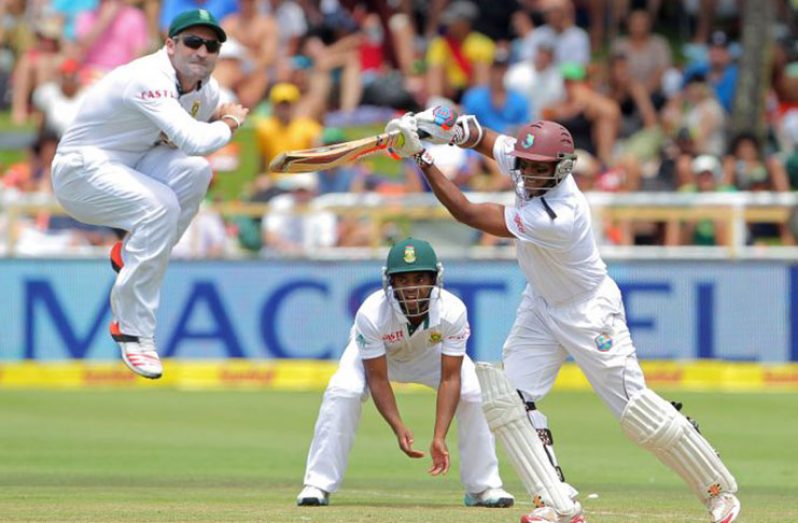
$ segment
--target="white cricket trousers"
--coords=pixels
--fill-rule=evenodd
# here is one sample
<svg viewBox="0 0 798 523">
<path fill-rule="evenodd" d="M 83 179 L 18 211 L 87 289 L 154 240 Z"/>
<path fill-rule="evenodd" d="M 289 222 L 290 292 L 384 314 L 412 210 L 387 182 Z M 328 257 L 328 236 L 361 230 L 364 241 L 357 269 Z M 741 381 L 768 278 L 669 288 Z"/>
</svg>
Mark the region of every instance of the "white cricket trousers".
<svg viewBox="0 0 798 523">
<path fill-rule="evenodd" d="M 513 387 L 521 391 L 529 401 L 538 401 L 551 390 L 559 370 L 569 354 L 583 372 L 593 388 L 618 419 L 630 398 L 637 392 L 646 388 L 645 381 L 627 325 L 620 290 L 609 276 L 592 292 L 566 304 L 554 305 L 527 289 L 518 308 L 516 319 L 503 348 L 503 360 L 505 372 Z"/>
<path fill-rule="evenodd" d="M 335 492 L 342 482 L 362 412 L 362 403 L 369 397 L 363 364 L 356 344 L 351 342 L 342 355 L 338 369 L 331 379 L 325 391 L 307 461 L 304 484 L 316 487 L 328 492 Z M 479 493 L 489 488 L 499 488 L 503 485 L 499 475 L 494 439 L 481 410 L 481 394 L 473 363 L 466 355 L 461 372 L 461 397 L 456 413 L 461 482 L 468 493 Z M 440 379 L 440 353 L 431 351 L 423 358 L 400 363 L 388 359 L 389 379 L 397 382 L 422 384 L 437 389 Z"/>
<path fill-rule="evenodd" d="M 85 223 L 112 227 L 128 231 L 122 250 L 124 265 L 111 292 L 111 306 L 115 321 L 119 322 L 120 331 L 125 334 L 144 337 L 154 337 L 156 321 L 155 317 L 160 299 L 160 289 L 171 251 L 196 214 L 209 185 L 212 173 L 209 163 L 202 157 L 188 156 L 180 150 L 158 145 L 131 165 L 101 157 L 92 149 L 56 155 L 53 163 L 52 176 L 55 195 L 62 207 L 74 218 Z"/>
</svg>

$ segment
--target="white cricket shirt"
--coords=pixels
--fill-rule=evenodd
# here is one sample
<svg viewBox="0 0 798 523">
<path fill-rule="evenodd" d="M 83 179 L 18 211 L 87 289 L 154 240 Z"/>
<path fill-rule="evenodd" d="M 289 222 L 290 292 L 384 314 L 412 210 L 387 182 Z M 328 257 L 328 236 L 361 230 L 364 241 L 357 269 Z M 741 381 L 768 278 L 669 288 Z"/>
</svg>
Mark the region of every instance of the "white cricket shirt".
<svg viewBox="0 0 798 523">
<path fill-rule="evenodd" d="M 534 294 L 553 304 L 561 304 L 593 290 L 607 275 L 606 265 L 600 257 L 592 229 L 592 219 L 587 201 L 572 176 L 568 176 L 554 188 L 550 190 L 542 197 L 536 197 L 526 201 L 516 197 L 516 206 L 504 208 L 506 226 L 516 239 L 518 263 Z M 512 137 L 500 134 L 494 146 L 493 155 L 503 173 L 510 176 L 515 163 L 515 157 L 509 155 L 517 141 Z M 553 219 L 547 211 L 542 200 L 547 204 L 557 217 Z"/>
<path fill-rule="evenodd" d="M 219 85 L 212 77 L 199 88 L 179 97 L 176 73 L 164 48 L 158 51 L 116 68 L 90 87 L 76 116 L 59 142 L 57 153 L 64 154 L 75 151 L 92 152 L 97 155 L 133 166 L 142 155 L 158 144 L 168 141 L 188 155 L 205 155 L 225 145 L 231 139 L 231 132 L 227 124 L 221 121 L 206 123 L 219 104 Z"/>
<path fill-rule="evenodd" d="M 431 300 L 427 318 L 410 336 L 408 321 L 395 305 L 395 301 L 387 298 L 383 290 L 372 293 L 358 309 L 351 334 L 357 345 L 362 359 L 371 359 L 385 355 L 391 360 L 405 362 L 424 357 L 431 351 L 439 351 L 443 354 L 453 356 L 464 356 L 466 351 L 466 343 L 470 335 L 470 329 L 465 305 L 458 297 L 443 289 L 435 289 L 432 294 L 440 298 Z"/>
</svg>

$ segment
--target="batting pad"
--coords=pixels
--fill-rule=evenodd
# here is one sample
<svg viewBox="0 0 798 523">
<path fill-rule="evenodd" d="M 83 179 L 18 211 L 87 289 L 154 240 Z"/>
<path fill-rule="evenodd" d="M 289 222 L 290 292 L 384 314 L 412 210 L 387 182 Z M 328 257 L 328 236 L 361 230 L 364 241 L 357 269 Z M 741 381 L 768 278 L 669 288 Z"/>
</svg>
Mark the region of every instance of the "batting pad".
<svg viewBox="0 0 798 523">
<path fill-rule="evenodd" d="M 502 444 L 510 460 L 528 493 L 533 497 L 533 502 L 538 506 L 550 506 L 563 515 L 573 514 L 577 509 L 551 463 L 541 441 L 528 418 L 522 400 L 510 384 L 502 370 L 486 363 L 476 363 L 476 371 L 482 394 L 482 408 L 491 431 Z"/>
<path fill-rule="evenodd" d="M 631 440 L 650 451 L 666 465 L 678 473 L 703 503 L 723 492 L 734 493 L 738 490 L 735 480 L 706 439 L 698 433 L 690 422 L 669 403 L 648 388 L 633 396 L 625 408 L 621 417 L 621 425 L 625 433 Z"/>
</svg>

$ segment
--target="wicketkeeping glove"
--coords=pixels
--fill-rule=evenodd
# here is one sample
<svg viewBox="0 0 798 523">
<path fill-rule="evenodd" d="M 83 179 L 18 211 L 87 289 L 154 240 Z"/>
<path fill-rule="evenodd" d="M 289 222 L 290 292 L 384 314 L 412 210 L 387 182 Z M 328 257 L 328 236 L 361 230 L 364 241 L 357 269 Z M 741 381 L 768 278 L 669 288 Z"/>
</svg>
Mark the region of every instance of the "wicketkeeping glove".
<svg viewBox="0 0 798 523">
<path fill-rule="evenodd" d="M 393 154 L 402 158 L 407 158 L 423 151 L 424 149 L 418 135 L 418 129 L 415 117 L 412 113 L 407 113 L 400 118 L 395 118 L 389 121 L 385 128 L 386 133 L 397 131 L 401 132 L 405 142 L 400 146 L 393 146 L 388 150 Z"/>
</svg>

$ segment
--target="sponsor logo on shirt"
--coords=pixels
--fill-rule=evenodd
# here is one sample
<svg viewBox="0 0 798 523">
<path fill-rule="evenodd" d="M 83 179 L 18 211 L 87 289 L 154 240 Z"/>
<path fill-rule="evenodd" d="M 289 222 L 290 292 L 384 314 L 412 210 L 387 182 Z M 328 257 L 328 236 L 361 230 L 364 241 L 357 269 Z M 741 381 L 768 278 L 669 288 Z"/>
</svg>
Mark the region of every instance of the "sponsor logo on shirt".
<svg viewBox="0 0 798 523">
<path fill-rule="evenodd" d="M 141 100 L 159 99 L 172 98 L 177 99 L 177 93 L 164 89 L 157 89 L 155 90 L 149 90 L 140 92 L 138 96 Z"/>
<path fill-rule="evenodd" d="M 611 349 L 613 345 L 613 340 L 611 336 L 607 333 L 602 333 L 594 338 L 597 349 L 602 352 L 605 352 Z"/>
<path fill-rule="evenodd" d="M 516 212 L 514 216 L 513 220 L 517 228 L 521 233 L 525 233 L 525 230 L 522 219 L 521 220 L 520 214 Z"/>
<path fill-rule="evenodd" d="M 195 100 L 192 105 L 190 112 L 191 116 L 195 118 L 200 108 L 200 104 L 199 100 Z"/>
<path fill-rule="evenodd" d="M 386 343 L 394 343 L 399 341 L 403 339 L 404 335 L 403 331 L 400 330 L 383 335 L 382 341 Z"/>
<path fill-rule="evenodd" d="M 467 339 L 470 334 L 470 329 L 466 328 L 466 329 L 457 334 L 451 335 L 447 337 L 447 340 L 456 341 L 463 341 Z"/>
<path fill-rule="evenodd" d="M 429 335 L 429 342 L 431 345 L 435 345 L 440 343 L 442 341 L 443 337 L 441 333 L 437 331 L 431 331 Z"/>
<path fill-rule="evenodd" d="M 365 349 L 366 347 L 366 342 L 365 338 L 362 333 L 358 332 L 355 339 L 357 344 L 360 348 L 361 349 Z"/>
</svg>

